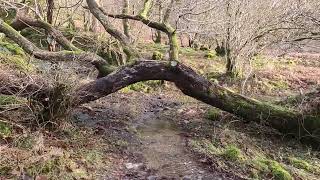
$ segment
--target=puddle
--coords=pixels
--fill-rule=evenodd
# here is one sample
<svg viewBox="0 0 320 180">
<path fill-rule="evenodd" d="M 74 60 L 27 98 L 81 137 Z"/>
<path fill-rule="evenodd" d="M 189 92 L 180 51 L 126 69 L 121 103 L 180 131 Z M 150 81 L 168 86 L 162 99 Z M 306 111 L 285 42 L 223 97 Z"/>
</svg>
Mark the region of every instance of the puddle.
<svg viewBox="0 0 320 180">
<path fill-rule="evenodd" d="M 139 120 L 137 127 L 136 126 L 141 142 L 141 146 L 138 153 L 142 155 L 145 162 L 146 168 L 156 170 L 157 177 L 165 177 L 165 179 L 191 179 L 197 180 L 206 179 L 210 180 L 215 179 L 222 179 L 214 173 L 212 173 L 202 167 L 199 163 L 195 161 L 194 157 L 191 153 L 186 150 L 185 141 L 184 137 L 180 136 L 181 132 L 170 119 L 174 117 L 162 116 L 164 111 L 160 110 L 155 112 L 147 112 L 142 115 Z"/>
</svg>

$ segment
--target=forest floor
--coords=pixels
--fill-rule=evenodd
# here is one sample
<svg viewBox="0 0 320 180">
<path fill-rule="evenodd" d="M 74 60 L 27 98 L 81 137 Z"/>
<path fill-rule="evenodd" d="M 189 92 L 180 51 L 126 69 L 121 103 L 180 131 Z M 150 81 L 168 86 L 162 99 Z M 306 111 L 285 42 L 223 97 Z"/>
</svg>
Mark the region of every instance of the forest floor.
<svg viewBox="0 0 320 180">
<path fill-rule="evenodd" d="M 170 83 L 161 84 L 157 81 L 150 81 L 135 84 L 109 96 L 82 106 L 73 111 L 70 118 L 66 121 L 55 131 L 50 131 L 21 125 L 20 119 L 27 119 L 31 115 L 26 115 L 29 111 L 28 106 L 21 105 L 1 111 L 0 117 L 0 179 L 46 179 L 146 179 L 150 180 L 163 179 L 189 179 L 193 180 L 204 179 L 277 179 L 281 180 L 298 179 L 320 179 L 320 153 L 307 147 L 296 140 L 279 133 L 264 124 L 259 124 L 243 120 L 195 100 L 184 95 Z M 258 99 L 268 101 L 275 101 L 314 89 L 320 84 L 320 63 L 319 59 L 297 58 L 273 58 L 260 56 L 254 61 L 251 78 L 241 77 L 232 79 L 224 76 L 224 61 L 218 57 L 205 58 L 209 51 L 198 51 L 188 48 L 181 48 L 181 61 L 188 65 L 207 78 L 233 90 Z M 149 45 L 143 47 L 147 59 L 153 51 L 166 52 L 166 46 Z"/>
</svg>

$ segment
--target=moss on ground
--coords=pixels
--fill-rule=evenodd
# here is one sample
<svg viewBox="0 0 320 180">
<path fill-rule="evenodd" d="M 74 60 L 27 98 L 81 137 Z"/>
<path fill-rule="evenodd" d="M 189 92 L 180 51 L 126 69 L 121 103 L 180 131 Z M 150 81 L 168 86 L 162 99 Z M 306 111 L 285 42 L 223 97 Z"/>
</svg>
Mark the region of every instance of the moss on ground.
<svg viewBox="0 0 320 180">
<path fill-rule="evenodd" d="M 163 55 L 162 53 L 158 51 L 154 51 L 152 56 L 152 60 L 162 60 L 164 56 Z"/>
<path fill-rule="evenodd" d="M 229 145 L 229 147 L 228 145 L 222 155 L 226 158 L 233 161 L 241 160 L 243 158 L 242 155 L 241 150 L 237 147 L 234 145 Z"/>
<path fill-rule="evenodd" d="M 213 51 L 207 51 L 204 57 L 207 59 L 215 59 L 217 56 L 215 52 Z"/>
<path fill-rule="evenodd" d="M 7 42 L 0 41 L 0 52 L 12 55 L 17 55 L 23 57 L 27 56 L 26 55 L 23 49 L 16 44 Z"/>
<path fill-rule="evenodd" d="M 12 133 L 12 128 L 7 123 L 1 122 L 0 123 L 0 138 L 4 138 L 9 137 Z"/>
<path fill-rule="evenodd" d="M 298 158 L 293 157 L 289 157 L 288 160 L 290 164 L 297 168 L 306 170 L 307 171 L 312 172 L 313 170 L 312 166 L 306 161 Z"/>
<path fill-rule="evenodd" d="M 10 105 L 19 104 L 23 101 L 15 96 L 4 95 L 0 95 L 0 108 L 4 106 Z"/>
<path fill-rule="evenodd" d="M 210 108 L 207 112 L 207 117 L 210 121 L 211 120 L 215 121 L 220 119 L 221 115 L 221 110 L 220 110 L 216 108 Z"/>
<path fill-rule="evenodd" d="M 286 169 L 285 170 L 281 164 L 275 161 L 269 161 L 271 160 L 265 162 L 268 164 L 268 165 L 274 178 L 274 179 L 279 180 L 292 180 L 293 178 L 289 172 Z"/>
<path fill-rule="evenodd" d="M 25 53 L 22 48 L 21 48 L 16 44 L 13 43 L 0 41 L 0 64 L 3 64 L 15 69 L 20 70 L 18 71 L 29 72 L 31 71 L 35 68 L 27 61 L 28 57 Z"/>
</svg>

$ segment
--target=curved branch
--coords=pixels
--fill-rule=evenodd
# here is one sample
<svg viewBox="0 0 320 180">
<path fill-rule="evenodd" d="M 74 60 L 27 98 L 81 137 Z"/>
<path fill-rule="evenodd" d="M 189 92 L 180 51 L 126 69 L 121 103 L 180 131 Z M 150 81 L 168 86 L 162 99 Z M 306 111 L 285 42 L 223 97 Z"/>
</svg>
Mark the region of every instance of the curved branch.
<svg viewBox="0 0 320 180">
<path fill-rule="evenodd" d="M 282 132 L 301 138 L 305 138 L 310 141 L 320 143 L 320 136 L 318 132 L 320 129 L 320 116 L 304 115 L 294 110 L 290 110 L 282 107 L 269 104 L 245 97 L 229 90 L 217 84 L 214 84 L 204 78 L 185 65 L 179 64 L 175 61 L 167 62 L 145 61 L 138 61 L 135 64 L 123 67 L 109 75 L 81 87 L 75 92 L 75 97 L 78 97 L 76 104 L 81 104 L 96 100 L 115 92 L 129 85 L 140 81 L 153 80 L 164 80 L 174 82 L 177 87 L 185 94 L 203 102 L 243 118 L 250 121 L 263 122 L 270 125 Z"/>
<path fill-rule="evenodd" d="M 153 28 L 161 31 L 165 33 L 170 33 L 169 31 L 170 29 L 164 24 L 153 21 L 150 20 L 138 15 L 138 16 L 129 15 L 125 14 L 119 14 L 117 15 L 109 14 L 103 10 L 104 14 L 110 17 L 118 19 L 129 19 L 142 22 L 143 23 L 151 28 Z"/>
<path fill-rule="evenodd" d="M 114 37 L 118 40 L 123 44 L 126 45 L 130 45 L 130 39 L 121 32 L 114 27 L 109 21 L 107 16 L 102 12 L 100 7 L 95 0 L 87 0 L 87 3 L 90 11 L 101 23 L 105 29 L 110 35 Z"/>
</svg>

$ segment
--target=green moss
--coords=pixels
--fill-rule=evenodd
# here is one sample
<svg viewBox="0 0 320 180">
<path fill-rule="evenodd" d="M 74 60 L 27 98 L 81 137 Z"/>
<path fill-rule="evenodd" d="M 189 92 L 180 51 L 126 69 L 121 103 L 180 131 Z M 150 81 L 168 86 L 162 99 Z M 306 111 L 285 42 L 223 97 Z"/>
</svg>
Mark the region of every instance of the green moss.
<svg viewBox="0 0 320 180">
<path fill-rule="evenodd" d="M 213 59 L 217 57 L 216 53 L 213 51 L 208 51 L 205 55 L 204 57 L 208 59 Z"/>
<path fill-rule="evenodd" d="M 29 135 L 25 136 L 22 136 L 15 140 L 14 142 L 14 146 L 19 148 L 26 149 L 32 149 L 36 142 L 35 138 L 33 136 Z"/>
<path fill-rule="evenodd" d="M 279 163 L 275 161 L 271 161 L 270 163 L 269 161 L 269 167 L 273 175 L 276 180 L 291 180 L 293 179 L 289 172 L 282 167 Z"/>
<path fill-rule="evenodd" d="M 20 101 L 16 96 L 14 96 L 0 95 L 0 109 L 3 105 L 4 106 L 10 105 L 17 104 L 21 103 L 21 99 Z"/>
<path fill-rule="evenodd" d="M 17 13 L 15 9 L 5 9 L 1 7 L 0 8 L 0 18 L 1 18 L 7 23 L 11 23 L 14 19 L 16 15 L 16 13 Z"/>
<path fill-rule="evenodd" d="M 145 0 L 144 4 L 144 8 L 143 9 L 140 13 L 139 15 L 144 18 L 148 18 L 147 17 L 150 11 L 152 5 L 152 1 L 150 0 Z"/>
<path fill-rule="evenodd" d="M 300 159 L 293 157 L 289 157 L 288 159 L 290 164 L 291 164 L 295 167 L 301 169 L 303 169 L 307 171 L 312 171 L 312 166 L 307 162 L 301 159 Z"/>
<path fill-rule="evenodd" d="M 16 55 L 20 56 L 25 57 L 26 55 L 23 49 L 18 46 L 18 45 L 13 43 L 5 42 L 0 41 L 0 52 L 5 53 L 12 55 Z"/>
<path fill-rule="evenodd" d="M 8 124 L 1 122 L 0 123 L 0 137 L 1 137 L 5 138 L 10 136 L 12 134 L 12 130 L 10 126 Z"/>
<path fill-rule="evenodd" d="M 222 155 L 226 158 L 230 160 L 235 161 L 240 160 L 242 156 L 241 154 L 241 150 L 234 145 L 231 145 L 227 147 L 226 148 Z"/>
<path fill-rule="evenodd" d="M 276 161 L 272 160 L 263 160 L 260 162 L 262 162 L 268 165 L 268 167 L 275 180 L 291 180 L 293 179 L 290 173 L 285 169 L 284 169 L 282 165 Z"/>
<path fill-rule="evenodd" d="M 35 177 L 39 175 L 53 175 L 58 170 L 60 165 L 60 161 L 59 158 L 53 158 L 55 159 L 50 159 L 46 161 L 41 161 L 34 164 L 33 164 L 27 168 L 26 169 L 27 172 L 29 176 Z"/>
<path fill-rule="evenodd" d="M 152 57 L 153 60 L 162 60 L 163 58 L 163 54 L 162 53 L 158 51 L 154 51 Z"/>
<path fill-rule="evenodd" d="M 12 168 L 4 165 L 0 165 L 0 177 L 3 176 L 9 175 L 9 174 L 12 170 Z"/>
<path fill-rule="evenodd" d="M 219 120 L 220 116 L 220 112 L 221 112 L 219 109 L 215 108 L 210 108 L 207 113 L 207 118 L 211 120 Z"/>
<path fill-rule="evenodd" d="M 27 56 L 23 50 L 22 48 L 21 48 L 16 44 L 5 42 L 0 41 L 0 63 L 3 64 L 7 65 L 13 68 L 26 72 L 31 71 L 33 70 L 33 66 L 29 63 L 27 61 Z"/>
</svg>

